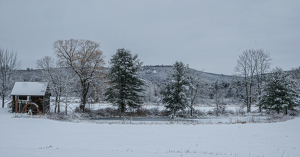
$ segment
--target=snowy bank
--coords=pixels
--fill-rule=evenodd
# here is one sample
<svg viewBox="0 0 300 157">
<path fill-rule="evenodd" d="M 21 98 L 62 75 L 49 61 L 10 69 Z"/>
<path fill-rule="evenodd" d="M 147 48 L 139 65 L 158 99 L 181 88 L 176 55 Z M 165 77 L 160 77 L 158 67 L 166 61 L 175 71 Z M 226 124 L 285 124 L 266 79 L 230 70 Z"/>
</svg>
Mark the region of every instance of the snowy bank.
<svg viewBox="0 0 300 157">
<path fill-rule="evenodd" d="M 8 109 L 0 109 L 0 148 L 1 156 L 9 157 L 22 156 L 26 157 L 33 156 L 53 157 L 54 156 L 87 156 L 91 157 L 95 156 L 111 156 L 146 157 L 159 156 L 163 157 L 167 156 L 210 157 L 216 156 L 217 157 L 281 157 L 297 157 L 300 153 L 300 138 L 299 134 L 300 126 L 300 118 L 296 118 L 285 122 L 275 123 L 242 124 L 228 125 L 112 125 L 106 124 L 100 125 L 93 123 L 69 123 L 37 118 L 12 118 L 15 114 L 8 113 Z"/>
</svg>

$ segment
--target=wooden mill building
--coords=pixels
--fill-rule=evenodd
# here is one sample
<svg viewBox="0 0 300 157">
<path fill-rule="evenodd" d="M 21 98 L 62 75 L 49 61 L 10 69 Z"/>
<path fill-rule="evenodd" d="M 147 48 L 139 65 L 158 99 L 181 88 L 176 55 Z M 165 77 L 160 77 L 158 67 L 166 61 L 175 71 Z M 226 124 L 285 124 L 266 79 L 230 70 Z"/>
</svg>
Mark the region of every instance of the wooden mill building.
<svg viewBox="0 0 300 157">
<path fill-rule="evenodd" d="M 50 107 L 50 98 L 51 94 L 48 85 L 48 83 L 44 82 L 16 82 L 11 93 L 12 99 L 12 112 L 19 113 L 26 113 L 35 114 L 46 113 L 49 111 Z"/>
</svg>

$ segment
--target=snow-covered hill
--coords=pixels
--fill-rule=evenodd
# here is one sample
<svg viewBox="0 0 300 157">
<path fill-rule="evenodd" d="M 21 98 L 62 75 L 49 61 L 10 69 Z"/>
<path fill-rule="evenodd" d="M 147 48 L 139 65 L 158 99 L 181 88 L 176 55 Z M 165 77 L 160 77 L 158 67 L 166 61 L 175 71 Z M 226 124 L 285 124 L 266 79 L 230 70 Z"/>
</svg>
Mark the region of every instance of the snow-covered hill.
<svg viewBox="0 0 300 157">
<path fill-rule="evenodd" d="M 172 66 L 143 66 L 143 68 L 140 72 L 140 76 L 154 84 L 160 85 L 162 83 L 166 82 L 166 77 L 172 73 L 173 71 Z M 231 82 L 232 76 L 229 75 L 217 74 L 206 72 L 199 71 L 194 69 L 190 68 L 190 72 L 193 73 L 200 75 L 211 83 L 217 81 L 215 80 L 226 82 Z M 41 81 L 42 79 L 41 74 L 41 70 L 35 69 L 33 70 L 19 70 L 19 76 L 21 80 L 26 82 L 29 81 Z M 106 69 L 109 70 L 109 68 Z"/>
<path fill-rule="evenodd" d="M 173 71 L 173 70 L 172 66 L 144 66 L 141 72 L 140 71 L 140 76 L 153 83 L 158 85 L 165 82 L 168 75 L 170 75 Z M 219 74 L 215 74 L 207 72 L 200 71 L 190 68 L 190 71 L 191 73 L 199 75 L 210 82 L 211 83 L 217 81 L 217 80 L 221 82 L 231 82 L 232 78 L 232 76 Z"/>
</svg>

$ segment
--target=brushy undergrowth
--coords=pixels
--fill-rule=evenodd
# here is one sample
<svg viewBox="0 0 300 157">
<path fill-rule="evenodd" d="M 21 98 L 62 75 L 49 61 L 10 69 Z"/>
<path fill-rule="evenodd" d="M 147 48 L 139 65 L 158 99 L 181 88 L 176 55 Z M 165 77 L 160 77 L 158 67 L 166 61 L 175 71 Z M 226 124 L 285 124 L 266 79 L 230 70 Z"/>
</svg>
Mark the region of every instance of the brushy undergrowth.
<svg viewBox="0 0 300 157">
<path fill-rule="evenodd" d="M 167 121 L 134 121 L 132 117 L 124 117 L 118 120 L 96 120 L 86 119 L 86 117 L 82 114 L 77 113 L 73 113 L 73 114 L 66 115 L 62 114 L 52 114 L 47 116 L 47 118 L 55 120 L 67 122 L 82 123 L 86 123 L 105 124 L 109 124 L 114 125 L 112 124 L 121 125 L 230 125 L 234 124 L 263 123 L 272 123 L 281 122 L 292 119 L 294 118 L 291 116 L 281 115 L 283 116 L 278 116 L 275 118 L 272 116 L 265 117 L 263 118 L 254 116 L 244 117 L 237 117 L 231 118 L 231 116 L 228 120 L 224 121 L 220 120 L 220 121 L 213 119 L 209 119 L 208 121 L 196 120 L 185 120 L 181 118 L 170 119 Z"/>
<path fill-rule="evenodd" d="M 134 117 L 150 117 L 157 116 L 162 117 L 170 115 L 168 114 L 170 113 L 166 110 L 159 110 L 156 106 L 156 108 L 147 109 L 142 107 L 128 112 L 123 113 L 122 116 L 119 109 L 108 107 L 107 108 L 103 108 L 95 110 L 93 110 L 86 108 L 84 113 L 83 111 L 78 108 L 75 109 L 75 113 L 80 113 L 85 115 L 85 117 L 111 117 L 119 117 L 121 115 L 121 118 L 122 117 L 129 117 L 127 116 Z"/>
<path fill-rule="evenodd" d="M 235 124 L 258 123 L 269 123 L 280 122 L 292 119 L 296 116 L 299 116 L 299 111 L 291 111 L 286 115 L 282 113 L 278 114 L 275 112 L 265 112 L 261 113 L 256 111 L 250 113 L 246 113 L 242 108 L 238 108 L 234 110 L 225 109 L 220 111 L 215 109 L 206 111 L 197 109 L 193 111 L 193 116 L 190 115 L 190 110 L 179 111 L 175 117 L 170 118 L 170 113 L 166 110 L 162 110 L 157 107 L 148 108 L 144 107 L 138 108 L 140 109 L 131 110 L 120 116 L 120 111 L 116 108 L 108 107 L 95 110 L 88 109 L 87 107 L 84 113 L 78 108 L 74 109 L 76 110 L 67 114 L 63 113 L 49 113 L 45 115 L 30 115 L 26 114 L 14 113 L 13 118 L 44 118 L 61 121 L 70 122 L 96 123 L 99 124 L 129 124 L 136 125 L 140 124 L 151 125 L 160 125 L 164 124 L 167 125 L 171 124 L 188 125 L 204 125 L 217 124 L 215 125 L 224 124 Z M 148 120 L 143 121 L 139 121 L 140 118 Z"/>
<path fill-rule="evenodd" d="M 120 117 L 119 110 L 111 107 L 106 108 L 96 110 L 86 109 L 84 113 L 78 108 L 73 112 L 72 112 L 67 115 L 64 113 L 49 113 L 45 115 L 31 115 L 27 114 L 13 113 L 15 115 L 11 118 L 44 118 L 61 121 L 70 122 L 81 123 L 112 124 L 126 124 L 137 125 L 141 124 L 148 125 L 173 125 L 171 124 L 180 125 L 209 125 L 216 124 L 214 125 L 225 124 L 235 124 L 258 123 L 270 123 L 281 122 L 292 119 L 296 116 L 299 116 L 299 111 L 291 111 L 286 115 L 282 113 L 278 114 L 275 112 L 268 112 L 259 113 L 258 111 L 250 113 L 245 113 L 242 109 L 230 110 L 223 110 L 222 112 L 218 111 L 218 118 L 216 110 L 211 110 L 207 111 L 203 110 L 193 110 L 193 116 L 190 116 L 190 110 L 186 110 L 178 112 L 177 116 L 173 118 L 169 118 L 169 112 L 166 110 L 161 110 L 157 107 L 151 108 L 149 109 L 145 108 L 141 108 L 127 112 Z M 138 121 L 137 119 L 141 118 L 146 117 L 147 121 Z M 154 119 L 158 117 L 163 117 L 161 122 Z"/>
<path fill-rule="evenodd" d="M 88 108 L 85 109 L 85 112 L 82 112 L 82 110 L 78 108 L 75 109 L 74 113 L 82 114 L 84 117 L 88 118 L 88 117 L 92 118 L 99 117 L 107 118 L 118 117 L 168 117 L 171 113 L 167 110 L 161 110 L 157 107 L 151 108 L 145 108 L 141 107 L 137 109 L 133 109 L 122 114 L 119 112 L 121 111 L 116 108 L 108 107 L 107 108 L 103 108 L 95 110 L 92 110 Z M 177 114 L 175 117 L 183 118 L 204 117 L 223 117 L 242 116 L 246 117 L 253 116 L 268 116 L 272 118 L 273 119 L 282 119 L 277 117 L 292 116 L 299 116 L 300 112 L 296 111 L 292 111 L 288 112 L 288 115 L 280 114 L 274 113 L 276 112 L 270 112 L 272 113 L 254 111 L 250 113 L 246 113 L 243 108 L 237 108 L 239 109 L 232 110 L 228 109 L 218 110 L 215 109 L 206 111 L 204 110 L 198 110 L 200 109 L 193 110 L 193 114 L 191 116 L 190 111 L 191 110 L 185 110 L 177 112 Z"/>
</svg>

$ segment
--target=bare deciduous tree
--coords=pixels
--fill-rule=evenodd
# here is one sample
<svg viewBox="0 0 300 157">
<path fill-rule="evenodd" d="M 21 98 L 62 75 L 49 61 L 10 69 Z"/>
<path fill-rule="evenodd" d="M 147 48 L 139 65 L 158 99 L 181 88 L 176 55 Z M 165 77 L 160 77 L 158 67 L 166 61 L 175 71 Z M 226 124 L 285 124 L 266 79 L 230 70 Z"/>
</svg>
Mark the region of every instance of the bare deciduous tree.
<svg viewBox="0 0 300 157">
<path fill-rule="evenodd" d="M 54 51 L 58 58 L 59 58 L 60 64 L 67 66 L 72 68 L 73 72 L 78 76 L 79 82 L 79 90 L 78 92 L 81 98 L 81 104 L 80 106 L 84 112 L 87 101 L 91 93 L 91 89 L 92 83 L 100 75 L 104 75 L 104 69 L 103 67 L 105 63 L 103 59 L 103 53 L 99 50 L 100 45 L 98 43 L 88 40 L 79 40 L 71 39 L 69 40 L 60 40 L 56 41 L 53 45 Z"/>
<path fill-rule="evenodd" d="M 255 65 L 255 75 L 257 87 L 257 93 L 258 101 L 260 101 L 262 93 L 263 86 L 263 82 L 266 80 L 265 73 L 267 73 L 270 69 L 271 64 L 271 60 L 270 53 L 266 52 L 265 53 L 263 49 L 257 49 L 254 57 Z M 261 107 L 259 107 L 259 111 L 261 112 Z"/>
<path fill-rule="evenodd" d="M 43 79 L 48 82 L 50 88 L 56 99 L 55 100 L 55 114 L 57 110 L 57 112 L 60 113 L 60 107 L 61 97 L 63 96 L 67 96 L 71 93 L 72 84 L 74 80 L 66 68 L 62 67 L 52 58 L 48 56 L 46 56 L 37 61 L 37 68 L 41 69 L 43 74 Z M 67 113 L 67 108 L 66 111 Z"/>
<path fill-rule="evenodd" d="M 217 81 L 219 80 L 217 80 L 214 85 L 214 98 L 216 105 L 216 115 L 219 116 L 220 111 L 221 111 L 225 110 L 225 106 L 224 101 L 225 94 L 222 88 L 221 87 L 220 83 Z"/>
<path fill-rule="evenodd" d="M 265 74 L 270 67 L 270 60 L 271 62 L 270 54 L 261 49 L 249 49 L 251 50 L 246 50 L 240 55 L 235 68 L 235 72 L 237 72 L 237 74 L 243 78 L 243 84 L 245 91 L 245 103 L 247 107 L 247 112 L 251 112 L 251 106 L 253 102 L 254 98 L 261 95 L 261 88 L 264 74 Z M 257 84 L 257 88 L 258 94 L 255 93 L 255 90 L 253 90 L 255 83 Z"/>
<path fill-rule="evenodd" d="M 204 86 L 209 83 L 208 82 L 202 75 L 203 71 L 200 72 L 202 73 L 197 73 L 189 71 L 189 78 L 190 82 L 189 87 L 189 95 L 191 103 L 187 106 L 190 108 L 190 116 L 193 116 L 193 112 L 194 108 L 193 106 L 198 103 L 199 103 L 200 99 L 204 97 L 202 96 L 207 93 L 207 87 Z"/>
<path fill-rule="evenodd" d="M 17 53 L 13 52 L 14 51 L 8 52 L 10 51 L 6 50 L 0 48 L 0 79 L 1 83 L 0 87 L 2 100 L 2 108 L 4 108 L 5 98 L 6 97 L 8 96 L 11 89 L 14 83 L 15 78 L 17 71 L 20 67 L 21 65 L 20 61 L 18 61 L 17 57 Z"/>
<path fill-rule="evenodd" d="M 250 74 L 249 66 L 248 61 L 250 57 L 250 55 L 248 51 L 246 51 L 248 50 L 244 51 L 242 55 L 240 55 L 238 61 L 237 59 L 237 64 L 235 68 L 235 70 L 238 74 L 240 76 L 243 78 L 243 84 L 245 91 L 245 103 L 247 107 L 247 112 L 250 112 L 251 108 L 249 100 L 249 95 L 250 97 L 249 90 L 249 82 L 248 82 Z"/>
</svg>

